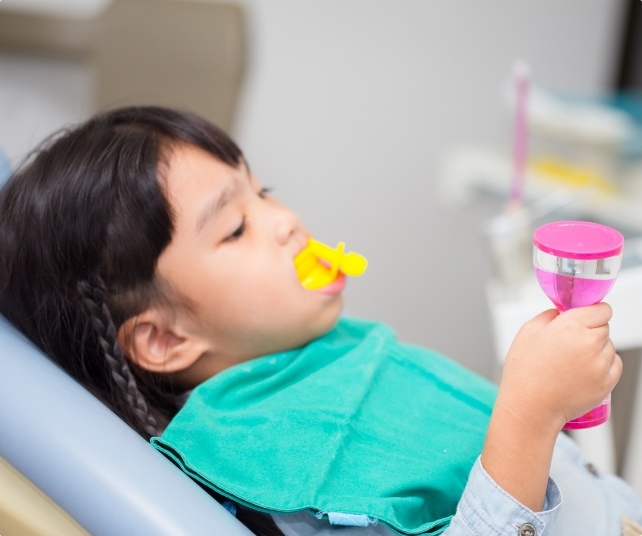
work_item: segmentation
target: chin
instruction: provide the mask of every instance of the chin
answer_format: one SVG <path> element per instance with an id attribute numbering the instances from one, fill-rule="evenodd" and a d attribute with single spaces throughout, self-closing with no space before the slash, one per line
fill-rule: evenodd
<path id="1" fill-rule="evenodd" d="M 317 339 L 325 335 L 335 327 L 339 319 L 342 308 L 338 308 L 332 315 L 328 310 L 314 318 L 295 336 L 291 339 L 290 344 L 284 345 L 289 347 L 282 350 L 289 349 L 300 348 Z"/>
<path id="2" fill-rule="evenodd" d="M 317 325 L 318 329 L 314 336 L 311 338 L 315 339 L 324 335 L 333 329 L 339 321 L 343 308 L 343 299 L 339 296 L 335 307 L 331 309 L 326 310 L 319 320 Z"/>

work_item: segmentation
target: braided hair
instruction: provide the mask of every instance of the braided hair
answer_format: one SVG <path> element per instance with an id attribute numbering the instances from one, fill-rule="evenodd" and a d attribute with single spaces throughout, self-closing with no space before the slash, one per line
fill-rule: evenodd
<path id="1" fill-rule="evenodd" d="M 138 383 L 128 364 L 117 338 L 117 330 L 105 301 L 105 285 L 98 277 L 93 285 L 85 280 L 78 283 L 78 292 L 89 314 L 93 332 L 102 351 L 108 366 L 110 375 L 118 389 L 124 396 L 123 400 L 125 407 L 132 412 L 131 418 L 143 430 L 151 436 L 158 435 L 161 431 L 155 418 L 148 406 L 145 398 L 138 388 Z"/>

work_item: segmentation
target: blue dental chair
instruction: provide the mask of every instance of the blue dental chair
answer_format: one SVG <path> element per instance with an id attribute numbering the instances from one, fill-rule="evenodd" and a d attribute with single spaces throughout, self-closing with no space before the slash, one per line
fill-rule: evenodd
<path id="1" fill-rule="evenodd" d="M 5 319 L 0 316 L 0 460 L 22 475 L 89 533 L 95 535 L 116 535 L 193 536 L 203 534 L 233 536 L 246 536 L 252 534 L 205 492 L 132 430 L 98 400 L 42 354 Z M 18 526 L 16 518 L 23 519 L 19 534 L 58 534 L 50 527 L 43 532 L 31 525 L 42 515 L 36 502 L 23 502 L 16 507 L 12 491 L 9 495 L 0 493 L 0 534 L 12 534 L 8 528 Z M 0 480 L 8 478 L 6 470 L 0 465 Z"/>

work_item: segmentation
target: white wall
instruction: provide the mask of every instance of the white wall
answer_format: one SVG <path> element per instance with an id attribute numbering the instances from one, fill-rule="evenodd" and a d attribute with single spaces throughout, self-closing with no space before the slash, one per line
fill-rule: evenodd
<path id="1" fill-rule="evenodd" d="M 404 340 L 429 345 L 490 376 L 493 359 L 483 286 L 490 271 L 479 228 L 489 215 L 488 208 L 446 209 L 435 196 L 438 168 L 444 152 L 464 142 L 510 148 L 510 125 L 498 88 L 509 75 L 511 63 L 520 56 L 530 63 L 535 83 L 549 87 L 593 94 L 608 88 L 613 69 L 622 0 L 541 0 L 537 2 L 514 0 L 245 0 L 251 20 L 251 66 L 237 136 L 254 170 L 265 184 L 275 187 L 275 195 L 295 207 L 319 239 L 331 242 L 341 240 L 368 257 L 371 265 L 363 278 L 351 281 L 347 293 L 348 313 L 389 321 Z"/>
<path id="2" fill-rule="evenodd" d="M 30 13 L 57 17 L 79 19 L 88 19 L 98 15 L 109 7 L 113 0 L 57 0 L 54 2 L 50 0 L 4 0 L 0 8 L 17 12 Z"/>
<path id="3" fill-rule="evenodd" d="M 0 147 L 14 168 L 22 161 L 26 154 L 43 141 L 47 136 L 63 127 L 84 120 L 91 112 L 91 96 L 94 90 L 94 74 L 86 61 L 44 57 L 12 51 L 1 51 L 0 56 Z"/>

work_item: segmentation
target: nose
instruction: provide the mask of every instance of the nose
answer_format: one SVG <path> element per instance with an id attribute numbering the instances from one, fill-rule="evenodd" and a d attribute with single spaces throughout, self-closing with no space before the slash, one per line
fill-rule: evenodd
<path id="1" fill-rule="evenodd" d="M 289 208 L 275 201 L 274 200 L 275 218 L 275 226 L 274 224 L 275 239 L 279 245 L 286 245 L 294 235 L 305 232 L 298 214 Z"/>

